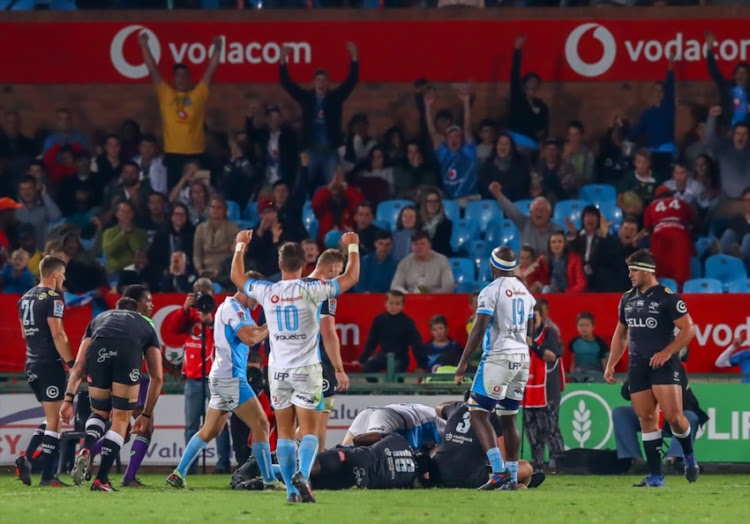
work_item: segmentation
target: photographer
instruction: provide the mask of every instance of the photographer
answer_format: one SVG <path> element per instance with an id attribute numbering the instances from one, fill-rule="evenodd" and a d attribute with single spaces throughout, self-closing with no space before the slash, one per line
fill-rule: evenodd
<path id="1" fill-rule="evenodd" d="M 186 444 L 199 429 L 205 410 L 205 403 L 208 399 L 208 386 L 206 377 L 210 373 L 214 348 L 213 329 L 214 320 L 213 315 L 216 305 L 213 295 L 213 285 L 210 279 L 200 278 L 193 284 L 193 292 L 187 295 L 183 307 L 167 316 L 165 320 L 166 330 L 172 334 L 185 336 L 183 363 L 183 373 L 186 379 L 184 392 L 185 402 L 185 440 Z M 229 433 L 226 428 L 217 439 L 217 472 L 229 472 L 230 462 L 230 442 Z M 203 351 L 202 337 L 205 332 L 205 353 Z M 205 366 L 203 355 L 205 354 Z"/>

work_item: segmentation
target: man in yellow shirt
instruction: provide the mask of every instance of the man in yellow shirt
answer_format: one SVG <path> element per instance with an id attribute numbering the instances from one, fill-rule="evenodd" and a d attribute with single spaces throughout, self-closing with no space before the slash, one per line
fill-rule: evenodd
<path id="1" fill-rule="evenodd" d="M 205 151 L 206 140 L 204 131 L 205 123 L 205 110 L 209 92 L 209 87 L 218 66 L 224 42 L 222 37 L 218 36 L 213 39 L 213 51 L 207 68 L 199 83 L 193 87 L 189 68 L 181 63 L 173 65 L 173 77 L 171 85 L 164 81 L 148 45 L 149 36 L 145 31 L 140 33 L 139 40 L 144 60 L 157 93 L 163 126 L 164 140 L 164 161 L 167 171 L 169 188 L 174 187 L 182 175 L 183 165 L 190 160 L 202 161 Z"/>

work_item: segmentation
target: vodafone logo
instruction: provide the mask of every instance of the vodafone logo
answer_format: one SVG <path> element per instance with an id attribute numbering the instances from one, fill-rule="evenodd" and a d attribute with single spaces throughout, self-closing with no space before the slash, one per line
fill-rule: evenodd
<path id="1" fill-rule="evenodd" d="M 611 32 L 602 25 L 595 23 L 586 23 L 575 28 L 568 37 L 565 44 L 565 53 L 566 59 L 572 70 L 582 76 L 589 77 L 595 77 L 601 75 L 610 69 L 614 62 L 617 53 L 616 42 Z M 591 63 L 586 62 L 580 57 L 579 48 L 579 44 L 582 37 L 589 31 L 592 31 L 592 36 L 600 42 L 604 49 L 603 55 L 597 62 Z"/>
<path id="2" fill-rule="evenodd" d="M 161 56 L 161 46 L 156 36 L 153 32 L 141 25 L 129 25 L 119 31 L 113 39 L 110 48 L 110 58 L 113 65 L 118 72 L 125 77 L 132 79 L 139 79 L 148 76 L 148 71 L 147 66 L 143 63 L 136 65 L 131 64 L 124 58 L 124 47 L 127 40 L 134 33 L 139 34 L 142 30 L 148 34 L 149 38 L 148 44 L 155 61 L 158 63 Z"/>

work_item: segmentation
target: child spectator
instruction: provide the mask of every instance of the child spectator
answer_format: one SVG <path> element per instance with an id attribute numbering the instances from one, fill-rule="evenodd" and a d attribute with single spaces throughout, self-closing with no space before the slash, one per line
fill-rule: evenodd
<path id="1" fill-rule="evenodd" d="M 543 257 L 537 257 L 535 250 L 530 246 L 524 246 L 520 249 L 519 256 L 519 265 L 513 270 L 515 275 L 531 293 L 539 293 L 548 282 L 548 276 L 549 272 Z"/>
<path id="2" fill-rule="evenodd" d="M 577 330 L 579 335 L 570 341 L 569 347 L 570 365 L 570 372 L 578 375 L 577 382 L 602 382 L 604 369 L 609 352 L 609 348 L 606 342 L 593 332 L 595 324 L 595 319 L 593 314 L 587 311 L 583 311 L 577 315 Z"/>
<path id="3" fill-rule="evenodd" d="M 303 249 L 305 260 L 302 271 L 302 278 L 307 277 L 311 273 L 312 273 L 316 266 L 317 260 L 320 254 L 320 250 L 317 241 L 308 238 L 302 241 L 301 245 Z"/>
<path id="4" fill-rule="evenodd" d="M 30 258 L 28 253 L 23 249 L 18 249 L 12 252 L 9 262 L 5 265 L 0 273 L 0 285 L 2 285 L 2 291 L 6 293 L 24 293 L 35 286 L 35 280 L 33 275 L 27 267 Z"/>
<path id="5" fill-rule="evenodd" d="M 440 314 L 433 316 L 430 320 L 430 327 L 432 339 L 424 342 L 423 347 L 423 352 L 427 361 L 427 369 L 434 374 L 442 366 L 457 366 L 461 356 L 463 349 L 457 342 L 448 336 L 448 326 L 446 317 Z"/>
<path id="6" fill-rule="evenodd" d="M 387 366 L 387 354 L 393 354 L 395 361 L 395 370 L 399 373 L 405 372 L 409 364 L 408 349 L 410 345 L 418 366 L 417 372 L 423 372 L 426 365 L 426 360 L 423 356 L 421 338 L 414 320 L 403 312 L 405 301 L 405 294 L 399 291 L 392 290 L 387 293 L 385 302 L 386 312 L 376 316 L 371 327 L 363 352 L 358 361 L 350 363 L 356 368 L 360 368 L 365 373 L 374 373 L 386 370 Z M 380 350 L 372 357 L 379 346 Z"/>

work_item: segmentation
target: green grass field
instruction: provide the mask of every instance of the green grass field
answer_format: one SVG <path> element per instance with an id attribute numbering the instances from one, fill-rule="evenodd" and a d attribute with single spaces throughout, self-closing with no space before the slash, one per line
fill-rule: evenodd
<path id="1" fill-rule="evenodd" d="M 51 524 L 61 522 L 76 524 L 152 524 L 198 522 L 227 524 L 237 522 L 282 522 L 291 524 L 393 522 L 425 523 L 444 522 L 456 523 L 513 522 L 608 523 L 635 523 L 689 522 L 736 523 L 747 521 L 750 475 L 706 475 L 690 486 L 683 477 L 667 477 L 667 489 L 638 489 L 629 487 L 638 477 L 557 476 L 550 478 L 538 490 L 480 493 L 469 490 L 374 491 L 354 490 L 335 492 L 316 492 L 318 504 L 286 505 L 284 492 L 235 492 L 228 489 L 229 476 L 196 476 L 188 478 L 189 490 L 177 491 L 164 486 L 165 475 L 142 475 L 142 481 L 153 487 L 142 490 L 122 490 L 117 493 L 91 493 L 87 488 L 45 489 L 24 486 L 11 475 L 0 475 L 0 521 L 4 524 Z"/>

